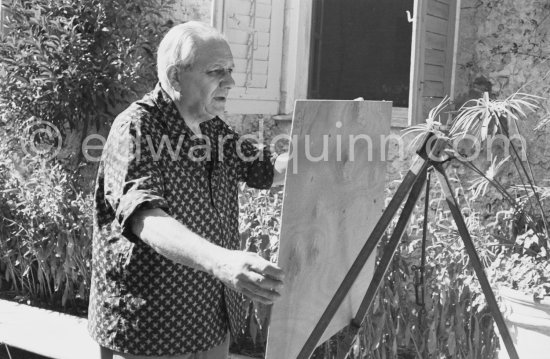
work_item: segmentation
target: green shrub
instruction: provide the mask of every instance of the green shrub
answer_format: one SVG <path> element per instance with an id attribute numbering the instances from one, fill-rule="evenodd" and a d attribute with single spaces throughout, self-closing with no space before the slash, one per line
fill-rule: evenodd
<path id="1" fill-rule="evenodd" d="M 0 287 L 30 300 L 64 307 L 75 299 L 87 301 L 90 277 L 92 208 L 91 187 L 79 174 L 81 161 L 80 142 L 91 130 L 108 127 L 118 110 L 152 88 L 156 80 L 154 48 L 171 24 L 165 20 L 173 0 L 138 0 L 129 2 L 124 0 L 85 0 L 76 2 L 65 0 L 9 0 L 3 2 L 3 9 L 7 14 L 0 37 L 0 191 Z M 73 161 L 64 161 L 36 151 L 29 151 L 21 140 L 28 132 L 34 133 L 27 139 L 39 149 L 58 145 Z M 67 134 L 77 138 L 69 147 Z M 52 137 L 51 128 L 57 128 L 60 133 Z M 87 171 L 94 172 L 93 165 Z"/>
<path id="2" fill-rule="evenodd" d="M 130 2 L 123 0 L 86 0 L 80 1 L 56 0 L 32 0 L 26 1 L 13 0 L 4 2 L 8 16 L 0 44 L 0 109 L 5 119 L 22 127 L 32 117 L 40 121 L 47 121 L 58 127 L 63 134 L 67 128 L 76 128 L 84 136 L 91 125 L 99 127 L 109 123 L 114 117 L 112 110 L 137 98 L 140 92 L 150 89 L 156 81 L 155 58 L 154 49 L 170 24 L 166 24 L 161 13 L 168 13 L 172 0 L 139 0 Z"/>
<path id="3" fill-rule="evenodd" d="M 89 295 L 91 247 L 92 198 L 73 185 L 78 181 L 70 173 L 59 164 L 34 160 L 32 158 L 14 159 L 0 155 L 0 274 L 4 277 L 0 281 L 0 289 L 14 292 L 21 297 L 38 304 L 46 304 L 59 308 L 78 299 L 85 304 Z"/>

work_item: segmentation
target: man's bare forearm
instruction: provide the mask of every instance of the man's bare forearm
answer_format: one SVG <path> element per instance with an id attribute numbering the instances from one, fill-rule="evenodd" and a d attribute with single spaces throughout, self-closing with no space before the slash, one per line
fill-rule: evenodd
<path id="1" fill-rule="evenodd" d="M 220 256 L 227 255 L 228 250 L 218 246 L 201 237 L 176 220 L 161 209 L 151 209 L 137 212 L 132 217 L 132 231 L 135 234 L 160 254 L 173 261 L 210 274 L 214 274 L 216 265 L 220 263 Z"/>
<path id="2" fill-rule="evenodd" d="M 138 237 L 150 246 L 158 253 L 175 262 L 209 273 L 231 288 L 243 293 L 252 299 L 266 304 L 270 304 L 279 297 L 283 284 L 283 271 L 276 265 L 266 260 L 254 253 L 226 249 L 212 243 L 193 232 L 161 209 L 151 209 L 137 212 L 131 218 L 131 229 Z"/>

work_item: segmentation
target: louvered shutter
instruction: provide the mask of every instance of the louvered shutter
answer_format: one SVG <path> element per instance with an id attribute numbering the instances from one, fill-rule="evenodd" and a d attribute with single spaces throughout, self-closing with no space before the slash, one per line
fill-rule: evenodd
<path id="1" fill-rule="evenodd" d="M 6 22 L 7 10 L 5 7 L 5 5 L 2 0 L 0 0 L 0 35 L 2 35 L 4 30 L 5 22 Z"/>
<path id="2" fill-rule="evenodd" d="M 412 54 L 413 64 L 409 108 L 410 117 L 413 124 L 424 122 L 430 109 L 437 105 L 446 95 L 452 96 L 453 92 L 452 87 L 453 56 L 455 49 L 455 28 L 457 20 L 457 11 L 459 11 L 459 0 L 415 0 L 415 6 Z"/>
<path id="3" fill-rule="evenodd" d="M 227 113 L 252 114 L 277 114 L 279 109 L 283 30 L 284 20 L 284 1 L 278 0 L 225 0 L 223 8 L 223 20 L 222 29 L 228 41 L 234 56 L 235 66 L 233 76 L 237 85 L 230 92 L 227 108 Z"/>

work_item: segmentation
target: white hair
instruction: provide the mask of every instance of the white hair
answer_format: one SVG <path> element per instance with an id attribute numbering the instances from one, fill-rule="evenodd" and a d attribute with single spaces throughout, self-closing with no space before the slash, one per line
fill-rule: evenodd
<path id="1" fill-rule="evenodd" d="M 185 69 L 190 69 L 194 64 L 196 51 L 198 42 L 208 38 L 215 38 L 225 40 L 223 36 L 219 31 L 208 24 L 196 21 L 190 21 L 175 26 L 169 30 L 160 43 L 157 53 L 157 68 L 159 81 L 165 90 L 170 91 L 171 87 L 168 77 L 168 68 L 173 65 L 181 66 Z"/>

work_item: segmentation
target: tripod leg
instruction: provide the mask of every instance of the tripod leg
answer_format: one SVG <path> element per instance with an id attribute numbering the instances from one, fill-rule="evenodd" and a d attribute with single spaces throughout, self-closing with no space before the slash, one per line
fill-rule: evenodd
<path id="1" fill-rule="evenodd" d="M 310 357 L 314 350 L 319 340 L 355 281 L 359 275 L 364 265 L 371 255 L 392 219 L 412 187 L 426 170 L 429 164 L 427 160 L 417 157 L 417 159 L 402 181 L 395 194 L 372 231 L 363 247 L 356 258 L 318 322 L 297 357 L 297 359 L 306 359 Z"/>
<path id="2" fill-rule="evenodd" d="M 353 326 L 359 327 L 372 302 L 380 284 L 389 266 L 408 223 L 408 222 L 423 188 L 426 178 L 426 172 L 424 172 L 419 175 L 419 179 L 412 188 L 408 198 L 399 217 L 397 224 L 388 242 L 383 250 L 383 254 L 378 265 L 375 270 L 371 283 L 370 283 L 365 296 L 358 310 L 357 314 L 353 320 Z"/>
<path id="3" fill-rule="evenodd" d="M 434 165 L 446 197 L 446 200 L 466 249 L 470 258 L 471 262 L 481 286 L 492 314 L 506 347 L 510 359 L 519 359 L 519 357 L 501 312 L 500 311 L 496 299 L 474 245 L 456 199 L 453 194 L 452 188 L 449 180 L 441 164 Z"/>

